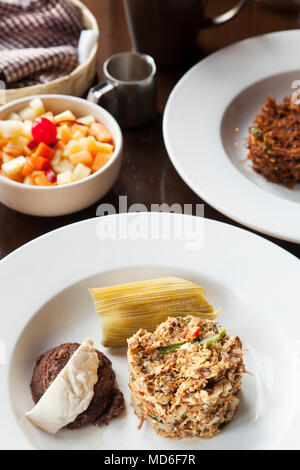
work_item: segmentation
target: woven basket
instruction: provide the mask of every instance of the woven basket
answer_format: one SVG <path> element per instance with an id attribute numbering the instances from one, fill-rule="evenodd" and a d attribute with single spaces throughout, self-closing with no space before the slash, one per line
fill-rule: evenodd
<path id="1" fill-rule="evenodd" d="M 72 73 L 59 78 L 44 84 L 40 84 L 32 86 L 15 89 L 8 89 L 5 93 L 5 101 L 7 103 L 13 100 L 29 96 L 41 94 L 61 94 L 77 96 L 83 96 L 86 91 L 90 88 L 93 83 L 97 68 L 97 61 L 98 43 L 93 46 L 89 56 L 89 57 L 85 63 L 79 65 Z M 82 11 L 84 25 L 86 29 L 91 29 L 96 32 L 99 33 L 97 22 L 95 18 L 86 6 L 78 0 L 69 0 L 73 3 Z"/>

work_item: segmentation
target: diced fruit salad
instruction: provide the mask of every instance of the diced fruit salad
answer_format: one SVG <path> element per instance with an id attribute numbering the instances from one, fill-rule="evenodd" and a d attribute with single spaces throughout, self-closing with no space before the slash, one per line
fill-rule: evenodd
<path id="1" fill-rule="evenodd" d="M 41 99 L 35 98 L 23 109 L 17 113 L 11 113 L 7 120 L 0 120 L 0 171 L 1 175 L 17 182 L 37 186 L 52 186 L 63 185 L 81 180 L 96 172 L 104 166 L 111 159 L 114 149 L 114 143 L 111 134 L 103 124 L 96 122 L 95 118 L 90 115 L 79 118 L 75 117 L 72 112 L 68 110 L 56 115 L 46 109 Z"/>

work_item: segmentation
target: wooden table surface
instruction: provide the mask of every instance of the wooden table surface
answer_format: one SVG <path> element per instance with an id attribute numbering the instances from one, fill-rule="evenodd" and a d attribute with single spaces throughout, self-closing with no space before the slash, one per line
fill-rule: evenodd
<path id="1" fill-rule="evenodd" d="M 118 196 L 127 195 L 129 205 L 136 203 L 144 203 L 149 210 L 152 203 L 175 203 L 196 205 L 203 202 L 181 179 L 171 164 L 165 149 L 162 134 L 162 115 L 166 101 L 173 87 L 178 80 L 191 65 L 213 51 L 245 38 L 268 32 L 299 27 L 300 9 L 286 5 L 290 2 L 249 1 L 248 5 L 239 16 L 229 23 L 214 29 L 201 31 L 198 38 L 199 46 L 198 56 L 189 63 L 174 69 L 158 69 L 158 97 L 159 111 L 156 121 L 144 128 L 124 131 L 124 161 L 121 173 L 114 187 L 101 202 L 108 202 L 118 207 Z M 0 259 L 28 241 L 59 227 L 75 222 L 96 216 L 96 209 L 100 202 L 93 206 L 76 214 L 63 217 L 53 218 L 30 217 L 13 211 L 0 204 Z M 94 14 L 98 20 L 101 32 L 99 59 L 99 78 L 102 78 L 102 65 L 105 59 L 114 53 L 131 49 L 131 45 L 124 14 L 122 0 L 85 0 L 84 2 Z M 240 226 L 211 207 L 205 203 L 205 217 Z M 220 3 L 224 10 L 235 3 L 233 0 L 209 0 L 209 13 L 220 11 Z M 270 237 L 266 237 L 295 255 L 300 257 L 300 245 L 285 242 Z"/>

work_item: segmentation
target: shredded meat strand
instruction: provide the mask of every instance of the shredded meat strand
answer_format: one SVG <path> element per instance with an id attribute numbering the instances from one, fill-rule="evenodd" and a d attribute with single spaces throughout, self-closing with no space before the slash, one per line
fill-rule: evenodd
<path id="1" fill-rule="evenodd" d="M 249 131 L 249 137 L 247 141 L 247 147 L 250 151 L 248 157 L 252 162 L 254 170 L 266 178 L 270 182 L 282 184 L 289 188 L 291 188 L 300 181 L 300 106 L 294 104 L 291 97 L 285 97 L 281 103 L 277 104 L 276 100 L 269 96 L 266 102 L 261 108 L 261 112 L 256 116 L 253 126 Z"/>

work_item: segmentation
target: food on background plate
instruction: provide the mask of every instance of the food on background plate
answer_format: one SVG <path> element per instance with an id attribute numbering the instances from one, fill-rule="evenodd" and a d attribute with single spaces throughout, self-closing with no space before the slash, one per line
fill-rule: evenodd
<path id="1" fill-rule="evenodd" d="M 243 361 L 242 344 L 238 336 L 228 336 L 220 324 L 215 321 L 201 319 L 191 315 L 185 317 L 169 318 L 158 326 L 153 334 L 142 328 L 128 340 L 128 359 L 130 371 L 129 383 L 134 411 L 140 419 L 140 427 L 146 419 L 157 433 L 167 438 L 177 439 L 189 437 L 211 438 L 218 434 L 226 423 L 230 421 L 238 410 L 239 394 L 242 384 L 242 376 L 246 371 Z"/>
<path id="2" fill-rule="evenodd" d="M 204 297 L 205 289 L 193 283 L 176 277 L 168 277 L 157 279 L 99 288 L 89 289 L 94 301 L 95 308 L 101 318 L 102 332 L 102 344 L 106 347 L 112 347 L 123 346 L 127 344 L 127 339 L 133 335 L 138 329 L 143 328 L 153 332 L 157 325 L 170 316 L 186 315 L 191 314 L 201 318 L 215 319 L 216 315 L 212 306 Z"/>
<path id="3" fill-rule="evenodd" d="M 248 157 L 252 162 L 253 169 L 258 173 L 265 177 L 268 181 L 275 183 L 280 183 L 291 189 L 300 179 L 300 109 L 299 105 L 294 104 L 291 95 L 284 98 L 281 103 L 277 103 L 275 99 L 268 97 L 266 103 L 261 107 L 261 111 L 256 117 L 252 126 L 249 130 L 249 136 L 247 144 L 249 151 Z"/>
<path id="4" fill-rule="evenodd" d="M 65 426 L 70 429 L 77 429 L 91 424 L 100 425 L 108 422 L 113 418 L 119 415 L 124 408 L 124 401 L 122 393 L 115 387 L 115 374 L 112 368 L 110 360 L 102 353 L 94 349 L 91 339 L 86 339 L 81 345 L 77 343 L 66 343 L 51 349 L 37 358 L 34 368 L 31 383 L 31 389 L 33 400 L 36 405 L 26 416 L 37 426 L 52 434 Z"/>
<path id="5" fill-rule="evenodd" d="M 36 97 L 23 109 L 17 113 L 11 113 L 7 120 L 0 120 L 0 169 L 1 175 L 17 182 L 37 186 L 57 186 L 72 183 L 86 178 L 99 170 L 108 163 L 113 154 L 114 148 L 113 139 L 108 129 L 101 123 L 97 122 L 93 116 L 76 117 L 69 109 L 55 116 L 51 110 L 46 110 L 43 101 Z"/>

